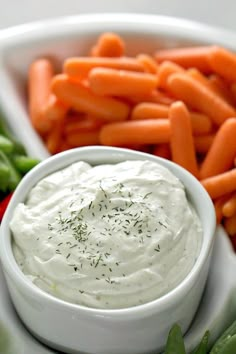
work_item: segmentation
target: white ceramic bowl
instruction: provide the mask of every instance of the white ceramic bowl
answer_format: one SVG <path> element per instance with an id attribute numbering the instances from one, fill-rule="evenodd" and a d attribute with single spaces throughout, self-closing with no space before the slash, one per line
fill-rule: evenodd
<path id="1" fill-rule="evenodd" d="M 157 353 L 162 350 L 169 330 L 173 323 L 179 322 L 184 333 L 188 329 L 199 304 L 208 274 L 215 229 L 215 215 L 212 203 L 207 193 L 198 181 L 188 172 L 172 162 L 147 154 L 124 149 L 94 146 L 74 149 L 59 154 L 44 160 L 24 177 L 14 194 L 2 222 L 0 240 L 0 254 L 4 272 L 12 299 L 18 313 L 29 330 L 42 341 L 54 348 L 70 353 L 111 354 L 146 354 Z M 45 176 L 76 161 L 82 160 L 94 165 L 106 163 L 117 163 L 129 159 L 147 159 L 151 161 L 157 161 L 171 170 L 185 185 L 188 197 L 193 204 L 200 218 L 203 228 L 203 239 L 199 256 L 193 268 L 186 278 L 176 288 L 160 298 L 140 306 L 125 309 L 111 310 L 94 309 L 65 302 L 44 292 L 31 283 L 20 270 L 13 256 L 9 226 L 16 205 L 25 200 L 28 193 L 35 184 Z"/>

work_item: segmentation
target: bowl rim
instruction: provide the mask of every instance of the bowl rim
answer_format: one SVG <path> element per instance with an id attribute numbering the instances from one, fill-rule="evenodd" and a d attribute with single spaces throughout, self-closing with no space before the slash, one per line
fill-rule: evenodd
<path id="1" fill-rule="evenodd" d="M 4 273 L 8 274 L 20 288 L 29 291 L 33 296 L 38 298 L 52 306 L 69 311 L 79 311 L 80 315 L 93 316 L 105 316 L 111 319 L 145 317 L 156 312 L 163 311 L 176 303 L 192 288 L 198 277 L 200 271 L 210 255 L 214 242 L 214 236 L 216 227 L 214 207 L 209 195 L 199 181 L 189 172 L 173 162 L 142 152 L 122 148 L 97 146 L 81 147 L 66 151 L 52 156 L 41 162 L 28 173 L 24 177 L 16 189 L 10 202 L 3 218 L 0 233 L 0 258 L 2 262 Z M 45 176 L 74 162 L 83 160 L 87 161 L 80 155 L 91 156 L 96 152 L 98 154 L 106 154 L 106 156 L 117 156 L 122 159 L 146 159 L 150 161 L 158 162 L 165 167 L 169 168 L 174 174 L 178 173 L 180 180 L 184 180 L 184 185 L 189 184 L 196 189 L 195 198 L 200 195 L 208 214 L 208 225 L 207 230 L 204 230 L 202 243 L 200 252 L 194 265 L 189 273 L 177 287 L 159 298 L 140 305 L 119 309 L 104 309 L 92 308 L 68 302 L 60 299 L 40 289 L 29 280 L 20 269 L 13 255 L 11 243 L 11 235 L 9 227 L 9 223 L 14 209 L 18 203 L 24 200 L 28 192 L 36 182 Z M 192 191 L 189 192 L 192 196 Z"/>
<path id="2" fill-rule="evenodd" d="M 78 30 L 82 30 L 82 33 L 96 33 L 102 24 L 104 30 L 111 28 L 117 31 L 138 33 L 142 32 L 155 35 L 157 32 L 163 36 L 175 36 L 176 38 L 194 41 L 199 41 L 203 43 L 214 42 L 217 37 L 217 43 L 221 43 L 229 47 L 235 47 L 236 35 L 235 31 L 218 26 L 208 24 L 198 21 L 185 18 L 164 15 L 148 14 L 143 14 L 132 12 L 128 13 L 122 12 L 105 12 L 101 13 L 90 13 L 61 16 L 38 20 L 17 25 L 5 28 L 0 31 L 0 48 L 2 52 L 1 56 L 5 50 L 17 44 L 20 45 L 27 43 L 60 37 L 64 38 L 69 35 L 76 35 Z"/>

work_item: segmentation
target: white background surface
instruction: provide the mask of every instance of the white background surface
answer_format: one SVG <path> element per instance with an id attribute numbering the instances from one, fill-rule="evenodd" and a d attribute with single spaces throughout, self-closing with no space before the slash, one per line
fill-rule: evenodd
<path id="1" fill-rule="evenodd" d="M 122 12 L 145 13 L 149 13 L 161 15 L 172 16 L 193 20 L 223 28 L 236 31 L 236 0 L 40 0 L 36 1 L 32 0 L 0 0 L 0 28 L 3 28 L 27 22 L 53 17 L 95 12 Z"/>

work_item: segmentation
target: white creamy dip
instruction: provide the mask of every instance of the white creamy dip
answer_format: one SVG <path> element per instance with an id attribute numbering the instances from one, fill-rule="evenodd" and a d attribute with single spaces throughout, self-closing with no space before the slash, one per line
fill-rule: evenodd
<path id="1" fill-rule="evenodd" d="M 78 162 L 43 179 L 31 190 L 25 203 L 20 203 L 17 207 L 10 225 L 13 236 L 13 249 L 15 257 L 24 274 L 30 278 L 32 282 L 42 289 L 57 297 L 73 303 L 98 308 L 123 308 L 142 304 L 158 298 L 177 286 L 191 270 L 199 254 L 202 238 L 202 230 L 199 219 L 186 197 L 184 186 L 170 171 L 155 162 L 145 161 L 128 161 L 117 164 L 92 167 L 84 162 Z"/>

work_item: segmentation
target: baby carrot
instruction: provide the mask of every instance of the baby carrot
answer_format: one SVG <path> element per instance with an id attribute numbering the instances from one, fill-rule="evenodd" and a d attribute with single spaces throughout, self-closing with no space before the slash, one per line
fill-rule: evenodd
<path id="1" fill-rule="evenodd" d="M 136 56 L 138 62 L 143 65 L 144 69 L 145 72 L 153 74 L 156 74 L 158 70 L 158 65 L 156 61 L 150 55 L 146 54 L 140 54 Z"/>
<path id="2" fill-rule="evenodd" d="M 154 89 L 150 95 L 150 102 L 158 103 L 166 105 L 169 105 L 176 101 L 176 98 L 172 97 L 165 92 L 163 92 L 157 89 Z"/>
<path id="3" fill-rule="evenodd" d="M 140 73 L 129 71 L 113 69 L 105 68 L 94 68 L 89 72 L 88 79 L 91 90 L 96 94 L 101 95 L 126 96 L 139 95 L 146 94 L 152 91 L 156 87 L 157 83 L 157 79 L 156 75 L 145 73 Z"/>
<path id="4" fill-rule="evenodd" d="M 212 46 L 212 47 L 208 54 L 208 60 L 209 64 L 213 71 L 229 81 L 236 81 L 236 55 L 232 52 L 224 48 L 217 46 Z"/>
<path id="5" fill-rule="evenodd" d="M 169 142 L 170 134 L 170 122 L 166 119 L 149 119 L 147 120 L 143 120 L 120 122 L 119 123 L 107 124 L 102 127 L 100 133 L 100 143 L 104 145 L 117 146 L 124 146 L 136 144 L 154 144 L 165 143 Z"/>
<path id="6" fill-rule="evenodd" d="M 194 137 L 194 142 L 195 148 L 197 153 L 203 154 L 207 153 L 209 149 L 212 144 L 215 137 L 215 134 L 205 134 L 207 135 L 195 136 Z"/>
<path id="7" fill-rule="evenodd" d="M 213 90 L 216 92 L 229 103 L 229 104 L 234 105 L 235 103 L 234 95 L 232 93 L 230 89 L 223 78 L 222 79 L 219 75 L 213 74 L 209 77 L 209 82 Z"/>
<path id="8" fill-rule="evenodd" d="M 236 168 L 235 168 L 231 170 L 215 176 L 209 177 L 205 179 L 201 180 L 202 185 L 203 185 L 213 200 L 214 199 L 215 199 L 229 193 L 236 191 Z"/>
<path id="9" fill-rule="evenodd" d="M 45 117 L 43 113 L 43 109 L 49 98 L 50 94 L 50 84 L 54 73 L 53 66 L 51 61 L 47 59 L 38 59 L 33 61 L 29 68 L 28 77 L 28 83 L 29 105 L 29 112 L 32 123 L 34 127 L 40 134 L 44 134 L 48 132 L 51 128 L 52 122 Z"/>
<path id="10" fill-rule="evenodd" d="M 122 70 L 126 70 L 138 72 L 144 72 L 144 67 L 137 59 L 128 57 L 115 58 L 99 57 L 71 57 L 73 58 L 66 59 L 64 63 L 63 69 L 65 73 L 69 76 L 77 78 L 86 78 L 91 69 L 99 67 L 102 68 L 110 68 Z"/>
<path id="11" fill-rule="evenodd" d="M 212 119 L 217 125 L 221 125 L 227 118 L 232 117 L 236 115 L 235 109 L 224 100 L 216 94 L 211 90 L 201 83 L 185 74 L 180 73 L 176 73 L 171 75 L 168 80 L 168 86 L 171 92 L 179 99 L 183 100 L 186 104 L 195 109 L 204 113 Z"/>
<path id="12" fill-rule="evenodd" d="M 236 214 L 233 215 L 233 216 L 225 218 L 224 222 L 224 226 L 226 231 L 230 236 L 234 236 L 236 233 Z"/>
<path id="13" fill-rule="evenodd" d="M 214 205 L 215 209 L 216 217 L 217 224 L 220 224 L 222 221 L 224 215 L 223 214 L 223 207 L 225 203 L 226 203 L 229 198 L 229 195 L 225 195 L 223 196 L 218 198 L 214 201 Z"/>
<path id="14" fill-rule="evenodd" d="M 234 250 L 236 253 L 236 233 L 234 236 L 233 234 L 230 238 L 231 243 Z"/>
<path id="15" fill-rule="evenodd" d="M 104 123 L 104 122 L 94 119 L 94 117 L 88 117 L 86 116 L 82 118 L 81 117 L 77 117 L 77 120 L 75 114 L 67 116 L 67 118 L 65 124 L 64 131 L 66 135 L 70 134 L 74 132 L 85 132 L 85 133 L 89 131 L 98 130 Z"/>
<path id="16" fill-rule="evenodd" d="M 234 103 L 236 104 L 236 81 L 234 84 L 233 82 L 231 86 L 230 87 L 230 92 L 232 95 Z"/>
<path id="17" fill-rule="evenodd" d="M 71 132 L 71 133 L 66 135 L 66 144 L 67 142 L 70 146 L 75 147 L 91 145 L 98 145 L 99 143 L 99 130 L 94 130 L 90 131 L 84 132 L 79 131 Z"/>
<path id="18" fill-rule="evenodd" d="M 60 143 L 59 147 L 58 148 L 58 153 L 61 152 L 69 150 L 73 148 L 75 148 L 65 141 L 65 139 L 63 139 Z"/>
<path id="19" fill-rule="evenodd" d="M 211 88 L 211 86 L 207 77 L 201 73 L 198 69 L 194 68 L 189 68 L 191 69 L 186 70 L 186 74 L 195 79 L 204 85 L 209 88 Z"/>
<path id="20" fill-rule="evenodd" d="M 194 67 L 198 68 L 201 72 L 208 73 L 210 70 L 210 66 L 208 62 L 208 55 L 210 47 L 208 46 L 198 46 L 194 47 L 174 48 L 157 50 L 155 53 L 155 58 L 159 63 L 168 60 L 180 65 L 185 68 L 189 68 Z"/>
<path id="21" fill-rule="evenodd" d="M 170 75 L 174 73 L 181 72 L 185 72 L 185 70 L 179 65 L 173 62 L 169 61 L 163 61 L 159 66 L 157 75 L 158 77 L 158 87 L 164 89 L 168 88 L 167 87 L 167 81 Z"/>
<path id="22" fill-rule="evenodd" d="M 93 48 L 92 47 L 91 54 L 92 56 L 105 57 L 119 57 L 124 55 L 125 45 L 124 41 L 123 40 L 118 34 L 110 32 L 106 32 L 102 34 L 101 34 L 97 41 L 97 42 Z"/>
<path id="23" fill-rule="evenodd" d="M 226 217 L 230 217 L 236 214 L 236 192 L 235 192 L 230 196 L 231 197 L 227 199 L 223 205 L 222 210 L 223 215 Z"/>
<path id="24" fill-rule="evenodd" d="M 44 110 L 43 108 L 44 116 L 50 121 L 55 121 L 63 119 L 65 116 L 69 108 L 69 107 L 58 100 L 58 99 L 55 95 L 51 94 L 49 97 L 48 101 L 45 105 Z"/>
<path id="25" fill-rule="evenodd" d="M 167 105 L 160 104 L 147 102 L 141 102 L 134 107 L 131 113 L 131 114 L 130 118 L 135 120 L 140 119 L 163 118 L 168 118 L 168 114 L 169 108 Z"/>
<path id="26" fill-rule="evenodd" d="M 130 97 L 129 98 L 130 101 L 135 104 L 144 102 L 159 103 L 157 104 L 169 105 L 177 100 L 166 93 L 161 91 L 157 89 L 156 89 L 151 92 L 143 95 L 138 95 Z"/>
<path id="27" fill-rule="evenodd" d="M 209 134 L 212 130 L 212 122 L 210 118 L 204 114 L 203 114 L 196 112 L 191 112 L 190 110 L 189 114 L 190 114 L 192 128 L 194 136 Z"/>
<path id="28" fill-rule="evenodd" d="M 197 164 L 194 143 L 192 133 L 191 119 L 187 108 L 184 103 L 179 101 L 172 104 L 169 111 L 170 126 L 171 130 L 170 139 L 170 143 L 172 158 L 174 162 L 180 165 L 197 177 L 199 173 Z"/>
<path id="29" fill-rule="evenodd" d="M 153 151 L 153 155 L 161 157 L 167 159 L 171 159 L 171 153 L 169 144 L 159 144 L 157 145 L 156 145 Z"/>
<path id="30" fill-rule="evenodd" d="M 161 104 L 146 102 L 141 102 L 135 106 L 131 112 L 130 119 L 133 120 L 143 119 L 164 118 L 168 118 L 169 106 Z M 190 112 L 191 123 L 194 135 L 198 135 L 207 134 L 211 132 L 212 128 L 212 122 L 210 118 L 203 114 L 195 112 Z"/>
<path id="31" fill-rule="evenodd" d="M 129 112 L 129 106 L 119 100 L 108 97 L 100 97 L 91 92 L 88 88 L 84 87 L 81 83 L 74 81 L 69 80 L 66 75 L 61 74 L 54 77 L 52 81 L 52 89 L 53 93 L 57 96 L 60 101 L 69 106 L 80 112 L 84 112 L 95 116 L 105 121 L 112 121 L 123 120 L 127 119 Z"/>
<path id="32" fill-rule="evenodd" d="M 212 144 L 204 160 L 200 170 L 200 176 L 202 179 L 225 172 L 230 169 L 233 165 L 234 158 L 236 155 L 236 118 L 229 118 L 222 124 L 217 132 Z"/>
<path id="33" fill-rule="evenodd" d="M 52 154 L 58 153 L 61 142 L 63 140 L 62 135 L 63 135 L 64 123 L 64 116 L 63 118 L 59 120 L 54 122 L 54 124 L 53 128 L 49 133 L 46 139 L 46 144 L 48 151 Z"/>
<path id="34" fill-rule="evenodd" d="M 201 83 L 225 100 L 230 104 L 233 105 L 234 103 L 232 97 L 232 96 L 222 80 L 220 80 L 219 76 L 213 75 L 209 78 L 203 75 L 200 71 L 195 68 L 191 68 L 186 71 L 187 74 Z"/>

